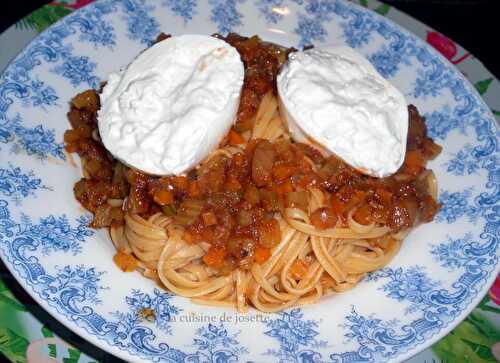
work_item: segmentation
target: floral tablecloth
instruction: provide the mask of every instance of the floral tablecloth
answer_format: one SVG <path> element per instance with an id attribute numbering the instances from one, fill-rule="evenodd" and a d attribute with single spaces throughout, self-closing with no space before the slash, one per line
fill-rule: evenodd
<path id="1" fill-rule="evenodd" d="M 115 362 L 119 360 L 84 341 L 56 322 L 24 293 L 4 267 L 0 265 L 0 350 L 10 361 L 35 363 L 50 362 L 76 363 L 101 362 Z M 497 278 L 495 285 L 468 317 L 448 335 L 430 348 L 420 353 L 407 362 L 413 363 L 433 362 L 476 362 L 483 363 L 500 361 L 500 278 Z M 391 19 L 424 39 L 439 51 L 463 73 L 476 87 L 499 121 L 500 119 L 500 83 L 474 56 L 445 36 L 389 6 L 373 0 L 352 0 Z M 95 0 L 61 0 L 44 6 L 29 15 L 0 35 L 0 73 L 7 66 L 8 62 L 40 32 L 62 17 Z"/>

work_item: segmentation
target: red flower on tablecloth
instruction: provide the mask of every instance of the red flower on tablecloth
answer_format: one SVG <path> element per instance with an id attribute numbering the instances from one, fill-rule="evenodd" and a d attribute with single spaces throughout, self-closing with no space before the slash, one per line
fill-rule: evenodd
<path id="1" fill-rule="evenodd" d="M 55 1 L 50 3 L 50 5 L 58 5 L 73 9 L 78 9 L 93 2 L 94 0 L 70 0 L 68 1 Z"/>
<path id="2" fill-rule="evenodd" d="M 457 64 L 463 61 L 470 56 L 470 53 L 466 52 L 460 57 L 456 58 L 458 52 L 456 44 L 451 40 L 442 34 L 434 31 L 427 32 L 427 42 L 431 45 L 450 61 L 454 64 Z"/>
<path id="3" fill-rule="evenodd" d="M 21 20 L 16 25 L 16 27 L 25 28 L 29 28 L 41 32 L 57 21 L 75 10 L 91 3 L 96 0 L 57 0 L 49 3 L 36 10 Z"/>
<path id="4" fill-rule="evenodd" d="M 91 3 L 92 2 L 96 0 L 77 0 L 73 5 L 72 7 L 75 9 L 78 9 L 86 5 Z"/>
<path id="5" fill-rule="evenodd" d="M 500 275 L 496 278 L 495 282 L 491 288 L 489 292 L 490 297 L 491 299 L 495 304 L 500 305 Z"/>

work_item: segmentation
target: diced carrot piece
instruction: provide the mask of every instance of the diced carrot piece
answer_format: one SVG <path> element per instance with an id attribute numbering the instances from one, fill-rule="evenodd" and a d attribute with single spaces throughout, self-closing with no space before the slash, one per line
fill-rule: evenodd
<path id="1" fill-rule="evenodd" d="M 277 194 L 281 195 L 285 195 L 286 194 L 294 191 L 293 183 L 289 180 L 286 180 L 286 181 L 280 184 L 276 185 L 274 187 Z"/>
<path id="2" fill-rule="evenodd" d="M 392 193 L 382 188 L 377 188 L 376 193 L 376 194 L 380 199 L 384 205 L 388 205 L 391 203 L 392 199 Z"/>
<path id="3" fill-rule="evenodd" d="M 297 259 L 292 265 L 290 269 L 290 272 L 293 278 L 298 279 L 304 278 L 308 270 L 308 264 L 304 261 L 301 259 Z"/>
<path id="4" fill-rule="evenodd" d="M 189 185 L 189 181 L 186 176 L 175 176 L 172 178 L 172 182 L 176 188 L 183 190 L 187 190 Z"/>
<path id="5" fill-rule="evenodd" d="M 225 258 L 226 253 L 225 249 L 219 248 L 212 246 L 208 251 L 203 257 L 203 262 L 209 266 L 217 268 L 222 266 Z"/>
<path id="6" fill-rule="evenodd" d="M 201 232 L 200 236 L 200 240 L 210 243 L 214 242 L 214 236 L 215 234 L 213 229 L 211 228 L 204 228 Z"/>
<path id="7" fill-rule="evenodd" d="M 65 146 L 65 150 L 69 153 L 73 153 L 77 151 L 78 149 L 78 144 L 73 144 L 67 143 Z"/>
<path id="8" fill-rule="evenodd" d="M 189 197 L 194 198 L 201 196 L 201 189 L 198 181 L 194 180 L 189 183 L 188 192 Z"/>
<path id="9" fill-rule="evenodd" d="M 255 251 L 254 258 L 255 256 L 255 262 L 261 264 L 267 261 L 271 255 L 271 251 L 270 249 L 265 247 L 259 246 Z"/>
<path id="10" fill-rule="evenodd" d="M 174 201 L 174 196 L 172 192 L 172 191 L 167 190 L 163 189 L 158 191 L 154 194 L 154 198 L 153 198 L 156 203 L 163 206 L 163 205 L 172 204 Z"/>
<path id="11" fill-rule="evenodd" d="M 133 256 L 129 254 L 125 253 L 121 251 L 118 251 L 113 258 L 113 260 L 118 267 L 123 271 L 126 272 L 130 272 L 135 271 L 138 265 L 138 263 L 137 259 Z"/>
<path id="12" fill-rule="evenodd" d="M 193 234 L 187 231 L 186 230 L 183 234 L 183 240 L 188 243 L 193 243 L 195 242 L 195 238 Z"/>
<path id="13" fill-rule="evenodd" d="M 332 208 L 335 212 L 338 215 L 342 215 L 342 212 L 343 214 L 345 208 L 345 204 L 338 198 L 334 195 L 331 199 L 332 204 Z"/>
<path id="14" fill-rule="evenodd" d="M 246 142 L 245 140 L 240 134 L 233 130 L 230 130 L 229 135 L 229 144 L 234 145 L 238 145 L 243 144 Z"/>
<path id="15" fill-rule="evenodd" d="M 284 180 L 288 178 L 293 175 L 296 171 L 296 167 L 280 164 L 282 165 L 278 165 L 274 166 L 273 171 L 273 176 L 275 180 L 280 180 L 278 181 Z"/>

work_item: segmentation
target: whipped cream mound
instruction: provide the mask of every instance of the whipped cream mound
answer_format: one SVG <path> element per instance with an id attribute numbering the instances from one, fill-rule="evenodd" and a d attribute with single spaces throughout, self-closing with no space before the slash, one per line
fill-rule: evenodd
<path id="1" fill-rule="evenodd" d="M 366 174 L 378 177 L 384 177 L 396 172 L 404 162 L 409 118 L 406 101 L 402 93 L 380 75 L 368 60 L 349 47 L 335 47 L 315 48 L 305 51 L 292 53 L 278 76 L 277 85 L 280 102 L 280 110 L 294 139 L 299 142 L 307 142 L 318 146 L 327 154 L 334 154 L 353 167 Z"/>
<path id="2" fill-rule="evenodd" d="M 222 40 L 208 36 L 196 35 L 182 35 L 161 41 L 143 52 L 123 71 L 111 74 L 101 94 L 101 108 L 98 114 L 98 125 L 101 138 L 106 148 L 118 159 L 130 166 L 154 175 L 177 175 L 187 171 L 196 165 L 214 149 L 229 130 L 236 118 L 244 76 L 244 67 L 237 50 Z"/>

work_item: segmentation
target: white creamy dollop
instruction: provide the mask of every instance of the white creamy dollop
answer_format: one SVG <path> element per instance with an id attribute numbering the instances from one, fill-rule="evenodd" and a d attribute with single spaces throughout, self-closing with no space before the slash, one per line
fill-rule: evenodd
<path id="1" fill-rule="evenodd" d="M 326 153 L 333 153 L 350 165 L 364 173 L 378 177 L 387 176 L 397 171 L 404 161 L 408 128 L 408 113 L 406 101 L 402 93 L 380 75 L 367 59 L 348 47 L 341 46 L 337 47 L 314 48 L 306 51 L 292 53 L 278 76 L 277 84 L 280 101 L 280 109 L 283 114 L 293 138 L 300 142 L 308 142 L 320 147 Z"/>
<path id="2" fill-rule="evenodd" d="M 229 130 L 236 117 L 244 75 L 244 67 L 237 50 L 224 41 L 210 36 L 194 35 L 184 35 L 166 39 L 154 45 L 140 54 L 125 70 L 110 75 L 108 81 L 101 94 L 101 108 L 98 114 L 98 125 L 101 138 L 106 148 L 117 158 L 126 164 L 151 174 L 160 175 L 180 174 L 195 166 L 214 149 Z"/>

